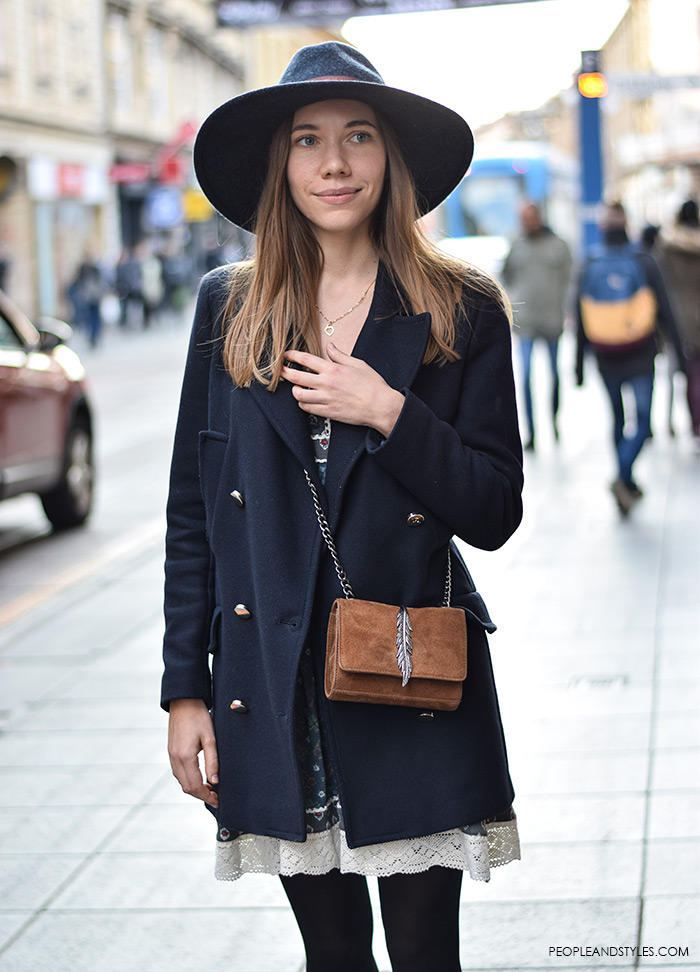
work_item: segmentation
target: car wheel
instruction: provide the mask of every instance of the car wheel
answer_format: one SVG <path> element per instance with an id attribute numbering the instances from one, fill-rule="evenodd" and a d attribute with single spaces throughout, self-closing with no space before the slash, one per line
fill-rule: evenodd
<path id="1" fill-rule="evenodd" d="M 55 490 L 40 496 L 46 515 L 56 529 L 77 526 L 85 522 L 91 510 L 94 484 L 94 472 L 91 430 L 85 421 L 78 419 L 67 435 L 63 476 L 60 484 Z"/>

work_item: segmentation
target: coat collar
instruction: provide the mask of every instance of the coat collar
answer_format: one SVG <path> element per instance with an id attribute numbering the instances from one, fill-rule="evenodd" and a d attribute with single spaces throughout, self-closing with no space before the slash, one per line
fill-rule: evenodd
<path id="1" fill-rule="evenodd" d="M 364 360 L 394 388 L 401 389 L 411 385 L 423 360 L 430 332 L 431 320 L 428 313 L 414 316 L 401 315 L 398 295 L 384 267 L 380 265 L 371 308 L 353 350 L 353 356 Z M 318 482 L 310 436 L 308 414 L 301 410 L 293 396 L 291 383 L 282 382 L 273 394 L 260 384 L 252 384 L 250 391 L 265 416 L 305 469 Z M 364 450 L 367 428 L 334 421 L 328 458 L 327 485 L 329 495 L 338 498 L 354 464 Z"/>

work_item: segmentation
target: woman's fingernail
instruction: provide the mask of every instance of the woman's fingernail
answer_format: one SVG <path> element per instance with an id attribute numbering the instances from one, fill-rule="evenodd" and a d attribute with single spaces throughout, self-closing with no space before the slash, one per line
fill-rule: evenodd
<path id="1" fill-rule="evenodd" d="M 213 775 L 211 778 L 211 782 L 215 784 L 218 784 L 219 780 L 218 775 Z"/>

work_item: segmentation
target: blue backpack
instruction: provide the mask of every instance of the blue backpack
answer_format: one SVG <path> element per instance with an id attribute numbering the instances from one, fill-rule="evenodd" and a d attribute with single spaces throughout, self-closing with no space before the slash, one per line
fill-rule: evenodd
<path id="1" fill-rule="evenodd" d="M 648 284 L 644 268 L 633 246 L 613 247 L 603 245 L 594 249 L 586 263 L 582 274 L 580 294 L 581 314 L 584 332 L 593 346 L 603 350 L 626 349 L 643 341 L 654 332 L 658 307 L 654 294 Z"/>

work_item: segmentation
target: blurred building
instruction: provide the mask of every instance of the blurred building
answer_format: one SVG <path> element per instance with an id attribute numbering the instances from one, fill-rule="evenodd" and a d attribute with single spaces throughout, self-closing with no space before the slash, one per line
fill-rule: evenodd
<path id="1" fill-rule="evenodd" d="M 83 256 L 89 252 L 113 266 L 122 251 L 149 237 L 158 250 L 202 249 L 217 232 L 214 214 L 193 180 L 190 151 L 199 124 L 215 106 L 248 88 L 277 81 L 292 52 L 302 45 L 331 37 L 325 30 L 304 29 L 239 31 L 217 27 L 214 6 L 207 0 L 0 0 L 0 258 L 7 261 L 6 288 L 32 314 L 68 314 L 66 290 Z"/>
<path id="2" fill-rule="evenodd" d="M 56 294 L 84 247 L 100 240 L 110 193 L 107 176 L 111 149 L 105 137 L 107 99 L 102 57 L 103 10 L 98 0 L 4 0 L 1 6 L 0 55 L 0 153 L 11 173 L 0 201 L 0 243 L 9 265 L 7 286 L 31 309 L 38 305 L 47 313 L 57 310 Z M 35 274 L 40 264 L 43 273 Z"/>
<path id="3" fill-rule="evenodd" d="M 659 224 L 669 221 L 684 198 L 700 196 L 700 0 L 629 0 L 629 8 L 600 53 L 601 66 L 609 85 L 609 93 L 600 101 L 605 191 L 606 197 L 623 199 L 636 232 L 648 222 Z M 578 116 L 579 97 L 574 78 L 570 87 L 535 110 L 508 114 L 476 131 L 477 144 L 537 141 L 576 160 L 580 153 Z"/>
<path id="4" fill-rule="evenodd" d="M 602 103 L 606 182 L 610 194 L 622 197 L 638 226 L 646 222 L 661 223 L 669 220 L 682 201 L 692 195 L 700 197 L 700 0 L 631 0 L 628 10 L 602 51 L 603 68 L 609 80 L 610 92 Z"/>

